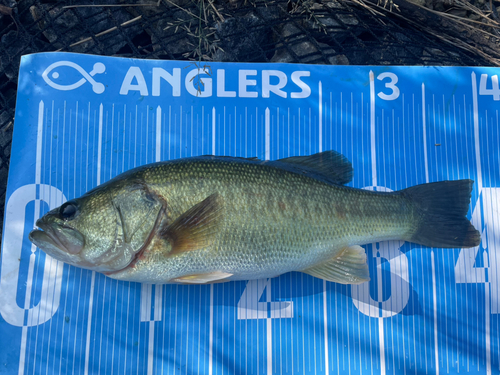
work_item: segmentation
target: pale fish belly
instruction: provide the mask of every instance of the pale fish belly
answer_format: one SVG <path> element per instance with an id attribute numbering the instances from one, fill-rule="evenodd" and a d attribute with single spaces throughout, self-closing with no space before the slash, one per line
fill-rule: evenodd
<path id="1" fill-rule="evenodd" d="M 169 257 L 154 255 L 146 255 L 133 266 L 107 276 L 115 279 L 149 283 L 167 283 L 179 278 L 193 275 L 206 274 L 217 272 L 232 274 L 224 281 L 237 280 L 244 280 L 276 277 L 287 272 L 298 271 L 311 267 L 334 256 L 346 246 L 333 244 L 329 246 L 312 248 L 306 253 L 302 251 L 302 255 L 293 257 L 286 255 L 294 252 L 282 251 L 278 248 L 268 249 L 248 249 L 246 257 L 236 253 L 230 256 L 214 256 L 210 250 L 202 250 Z M 265 257 L 259 254 L 266 253 L 282 254 L 282 256 Z M 226 254 L 230 253 L 229 249 L 221 249 Z M 295 253 L 299 254 L 299 248 Z"/>

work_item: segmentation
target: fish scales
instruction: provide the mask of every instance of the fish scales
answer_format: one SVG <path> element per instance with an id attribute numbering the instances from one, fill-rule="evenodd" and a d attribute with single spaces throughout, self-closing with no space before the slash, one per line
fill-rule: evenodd
<path id="1" fill-rule="evenodd" d="M 102 272 L 115 279 L 150 283 L 202 283 L 274 277 L 290 271 L 299 271 L 330 281 L 348 284 L 357 284 L 369 280 L 365 251 L 359 245 L 389 240 L 406 240 L 426 246 L 447 247 L 473 247 L 479 243 L 480 235 L 466 218 L 473 182 L 469 180 L 448 181 L 419 185 L 397 192 L 378 192 L 343 186 L 352 179 L 352 166 L 344 156 L 332 150 L 308 156 L 284 158 L 277 161 L 211 156 L 187 158 L 143 166 L 127 172 L 48 213 L 36 222 L 39 228 L 30 233 L 30 240 L 51 256 L 73 265 Z"/>
<path id="2" fill-rule="evenodd" d="M 382 194 L 330 184 L 310 177 L 264 164 L 248 162 L 233 163 L 214 159 L 164 164 L 144 170 L 137 177 L 145 182 L 153 192 L 169 202 L 169 216 L 172 220 L 206 197 L 216 192 L 222 195 L 224 219 L 213 245 L 198 252 L 187 252 L 176 257 L 169 257 L 165 250 L 167 244 L 159 245 L 152 251 L 156 256 L 146 257 L 133 269 L 128 269 L 124 274 L 116 274 L 111 277 L 129 279 L 135 274 L 145 272 L 140 267 L 149 268 L 156 274 L 160 274 L 166 267 L 175 279 L 187 273 L 198 274 L 219 270 L 239 276 L 230 279 L 241 279 L 271 277 L 294 270 L 301 270 L 328 259 L 347 246 L 362 242 L 368 237 L 373 241 L 380 241 L 406 235 L 412 229 L 410 209 L 402 196 Z"/>

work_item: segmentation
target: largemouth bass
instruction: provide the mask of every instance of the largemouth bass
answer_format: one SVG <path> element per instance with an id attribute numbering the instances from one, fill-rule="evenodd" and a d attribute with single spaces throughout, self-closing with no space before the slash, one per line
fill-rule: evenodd
<path id="1" fill-rule="evenodd" d="M 354 284 L 369 281 L 369 274 L 364 249 L 358 245 L 389 240 L 404 240 L 431 247 L 463 248 L 477 246 L 481 235 L 466 218 L 473 184 L 471 180 L 447 181 L 420 185 L 390 193 L 363 190 L 343 186 L 351 181 L 353 171 L 350 162 L 339 153 L 328 151 L 314 155 L 270 161 L 229 157 L 202 156 L 157 163 L 130 170 L 49 212 L 35 223 L 41 230 L 33 230 L 29 236 L 30 240 L 49 255 L 69 264 L 103 273 L 115 279 L 147 283 L 206 283 L 274 277 L 290 271 L 300 271 L 332 282 Z"/>

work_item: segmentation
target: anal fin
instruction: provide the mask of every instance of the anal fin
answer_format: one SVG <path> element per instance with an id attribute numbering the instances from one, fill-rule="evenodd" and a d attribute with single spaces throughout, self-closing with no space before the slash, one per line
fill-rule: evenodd
<path id="1" fill-rule="evenodd" d="M 233 274 L 216 271 L 215 272 L 202 274 L 197 274 L 185 276 L 180 277 L 172 280 L 174 282 L 186 284 L 202 284 L 227 281 L 223 279 L 226 279 L 233 275 Z"/>
<path id="2" fill-rule="evenodd" d="M 342 284 L 360 284 L 370 280 L 368 266 L 366 262 L 366 255 L 364 249 L 361 247 L 356 245 L 354 246 L 348 247 L 341 251 L 339 255 L 325 262 L 302 271 L 302 272 L 321 279 Z"/>

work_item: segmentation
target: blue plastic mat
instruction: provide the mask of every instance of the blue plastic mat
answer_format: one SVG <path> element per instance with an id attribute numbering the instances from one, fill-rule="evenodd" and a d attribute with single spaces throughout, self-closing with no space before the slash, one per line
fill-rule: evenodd
<path id="1" fill-rule="evenodd" d="M 500 296 L 500 183 L 499 68 L 314 66 L 285 64 L 195 64 L 178 61 L 148 61 L 62 53 L 29 55 L 22 58 L 6 205 L 2 249 L 0 291 L 0 373 L 28 374 L 423 374 L 449 373 L 500 374 L 499 328 Z M 274 279 L 200 286 L 148 285 L 115 281 L 97 273 L 69 266 L 49 258 L 29 242 L 28 235 L 38 217 L 67 200 L 78 196 L 126 170 L 146 163 L 195 155 L 210 154 L 276 159 L 293 155 L 305 155 L 332 149 L 343 153 L 352 161 L 355 173 L 351 186 L 381 190 L 398 190 L 421 183 L 452 179 L 472 178 L 475 182 L 469 218 L 482 233 L 481 247 L 469 249 L 433 249 L 402 242 L 379 243 L 366 246 L 372 281 L 356 287 L 338 285 L 295 272 Z"/>

